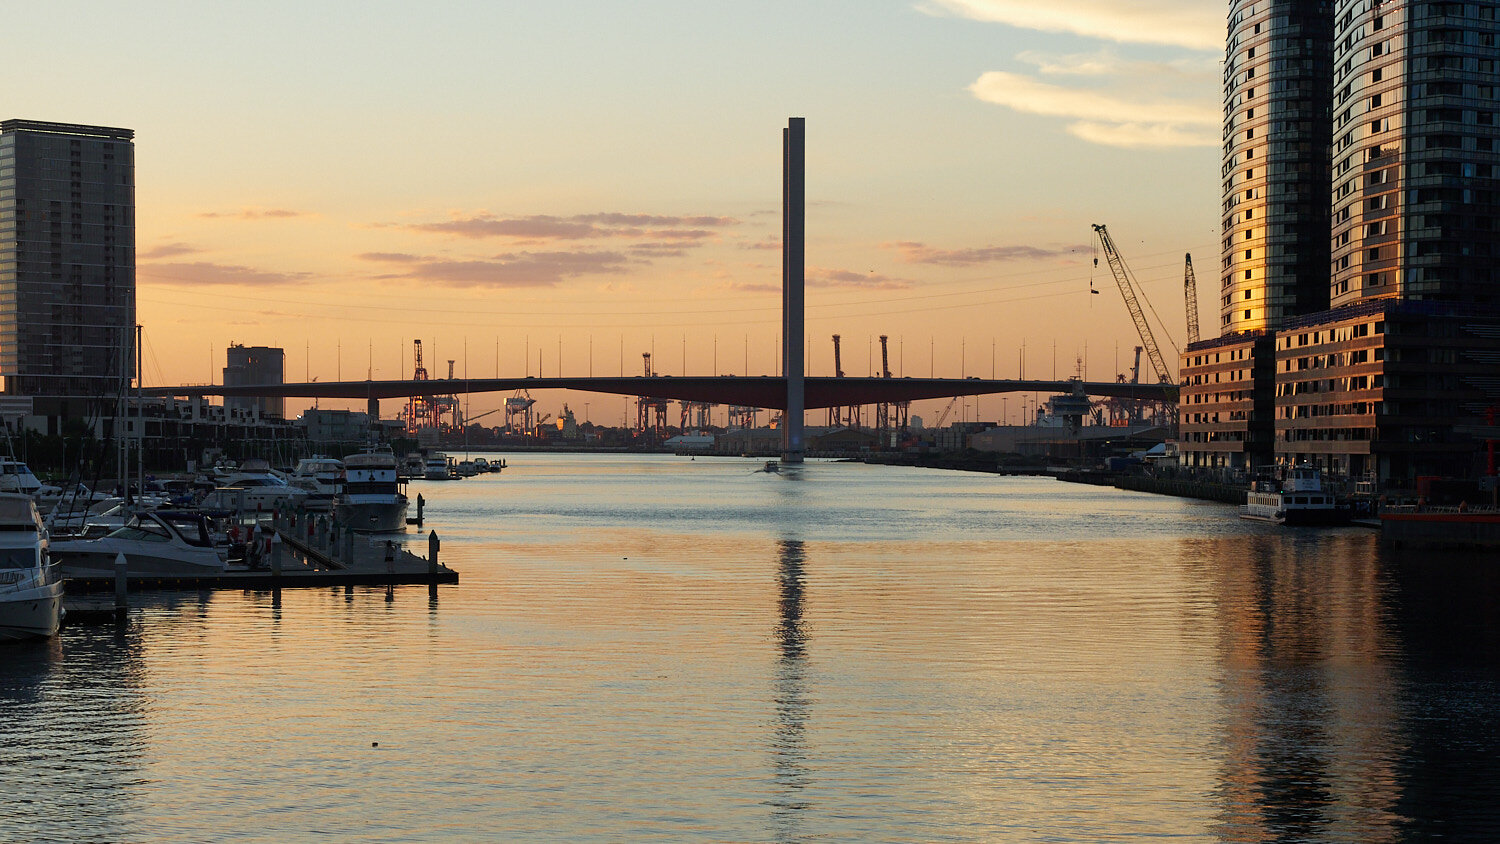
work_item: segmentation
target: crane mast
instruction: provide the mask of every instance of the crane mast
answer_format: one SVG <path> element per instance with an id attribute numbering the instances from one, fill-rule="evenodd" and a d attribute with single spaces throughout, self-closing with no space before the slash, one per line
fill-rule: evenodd
<path id="1" fill-rule="evenodd" d="M 1101 224 L 1093 224 L 1093 229 L 1098 237 L 1108 263 L 1118 285 L 1159 382 L 1169 384 L 1174 382 L 1143 312 L 1128 270 L 1105 226 Z"/>
<path id="2" fill-rule="evenodd" d="M 1200 338 L 1199 318 L 1197 298 L 1196 281 L 1190 253 L 1185 253 L 1185 264 L 1184 291 L 1187 316 L 1187 343 L 1192 344 L 1198 342 Z"/>

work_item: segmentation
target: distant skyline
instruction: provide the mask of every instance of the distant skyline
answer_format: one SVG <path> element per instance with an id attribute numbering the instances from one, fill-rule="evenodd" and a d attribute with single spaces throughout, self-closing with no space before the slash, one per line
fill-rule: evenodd
<path id="1" fill-rule="evenodd" d="M 660 373 L 774 373 L 779 315 L 780 129 L 792 115 L 808 119 L 808 374 L 832 374 L 831 333 L 844 336 L 844 371 L 859 376 L 878 366 L 877 335 L 889 334 L 897 374 L 1016 377 L 1023 343 L 1030 377 L 1062 377 L 1086 351 L 1089 378 L 1104 381 L 1128 369 L 1136 335 L 1106 266 L 1094 267 L 1090 223 L 1105 222 L 1167 325 L 1163 348 L 1183 344 L 1182 253 L 1193 252 L 1201 273 L 1218 255 L 1219 75 L 1226 5 L 1218 2 L 895 0 L 888 2 L 709 4 L 683 2 L 503 4 L 257 4 L 252 11 L 214 5 L 56 3 L 11 9 L 7 117 L 123 126 L 136 130 L 138 314 L 145 330 L 147 384 L 219 382 L 230 342 L 284 347 L 287 379 L 410 378 L 412 339 L 423 339 L 428 370 L 442 378 L 452 358 L 459 376 L 635 374 L 652 347 Z M 593 421 L 618 423 L 620 398 L 541 396 L 544 408 L 590 404 Z M 499 406 L 502 396 L 476 397 L 471 414 Z M 999 417 L 999 398 L 982 400 L 982 417 Z"/>

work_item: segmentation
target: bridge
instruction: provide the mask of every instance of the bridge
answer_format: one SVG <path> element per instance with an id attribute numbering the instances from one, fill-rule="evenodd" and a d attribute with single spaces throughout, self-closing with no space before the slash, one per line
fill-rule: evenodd
<path id="1" fill-rule="evenodd" d="M 805 128 L 803 118 L 792 118 L 783 132 L 782 351 L 781 376 L 641 377 L 519 378 L 314 382 L 295 384 L 157 387 L 141 390 L 144 395 L 169 397 L 236 396 L 365 399 L 370 416 L 378 419 L 380 399 L 531 390 L 559 389 L 782 410 L 786 421 L 782 428 L 782 461 L 792 463 L 802 462 L 804 412 L 809 409 L 1016 392 L 1080 392 L 1092 396 L 1176 402 L 1177 385 L 1105 382 L 866 377 L 806 377 L 803 344 L 786 338 L 805 338 L 804 300 L 805 202 Z"/>
<path id="2" fill-rule="evenodd" d="M 340 381 L 228 386 L 220 385 L 143 388 L 143 395 L 165 397 L 240 396 L 366 400 L 373 415 L 378 416 L 378 401 L 383 399 L 555 389 L 788 410 L 788 379 L 778 376 L 637 376 L 633 377 L 579 377 Z M 810 409 L 1020 392 L 1064 393 L 1078 391 L 1090 396 L 1176 402 L 1177 385 L 1108 382 L 919 378 L 842 377 L 804 377 L 803 382 L 803 409 Z"/>

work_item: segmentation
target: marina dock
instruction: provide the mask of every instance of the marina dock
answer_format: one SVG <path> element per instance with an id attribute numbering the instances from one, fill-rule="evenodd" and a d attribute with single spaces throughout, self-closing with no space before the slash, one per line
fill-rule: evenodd
<path id="1" fill-rule="evenodd" d="M 222 573 L 178 577 L 148 576 L 68 578 L 65 585 L 69 596 L 127 591 L 304 588 L 336 586 L 378 586 L 458 584 L 458 573 L 438 562 L 439 539 L 434 531 L 428 535 L 428 556 L 417 555 L 380 534 L 357 534 L 347 529 L 335 535 L 326 519 L 279 515 L 260 522 L 262 536 L 269 536 L 269 549 L 255 564 L 231 566 Z"/>

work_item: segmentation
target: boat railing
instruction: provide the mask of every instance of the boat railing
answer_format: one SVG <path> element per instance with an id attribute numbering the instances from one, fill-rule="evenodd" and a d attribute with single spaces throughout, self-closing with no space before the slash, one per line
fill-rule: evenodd
<path id="1" fill-rule="evenodd" d="M 1463 505 L 1434 505 L 1420 504 L 1418 505 L 1387 505 L 1380 508 L 1381 514 L 1412 514 L 1416 513 L 1431 514 L 1462 514 L 1466 515 L 1483 514 L 1487 515 L 1500 514 L 1500 508 L 1492 507 L 1478 507 Z"/>

